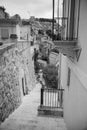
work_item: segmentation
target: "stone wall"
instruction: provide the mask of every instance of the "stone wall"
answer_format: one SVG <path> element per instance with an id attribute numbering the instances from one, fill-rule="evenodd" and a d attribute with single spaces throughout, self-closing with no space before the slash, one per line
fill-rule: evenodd
<path id="1" fill-rule="evenodd" d="M 7 44 L 7 45 L 0 48 L 0 122 L 3 122 L 9 115 L 11 113 L 20 105 L 22 101 L 22 97 L 26 94 L 28 94 L 29 90 L 31 90 L 35 84 L 34 79 L 34 73 L 32 63 L 32 59 L 30 57 L 29 52 L 30 52 L 29 48 L 30 48 L 28 43 L 26 42 L 18 42 L 20 43 L 12 44 Z M 24 43 L 24 47 L 23 45 Z"/>
<path id="2" fill-rule="evenodd" d="M 34 65 L 32 60 L 32 56 L 30 52 L 30 46 L 29 42 L 26 42 L 22 41 L 24 42 L 19 42 L 17 46 L 18 50 L 20 50 L 19 53 L 20 55 L 23 59 L 22 64 L 23 62 L 23 66 L 22 66 L 24 73 L 25 84 L 26 84 L 28 91 L 32 90 L 33 88 L 34 86 L 35 88 L 35 80 L 34 69 Z M 21 74 L 20 75 L 21 77 Z"/>

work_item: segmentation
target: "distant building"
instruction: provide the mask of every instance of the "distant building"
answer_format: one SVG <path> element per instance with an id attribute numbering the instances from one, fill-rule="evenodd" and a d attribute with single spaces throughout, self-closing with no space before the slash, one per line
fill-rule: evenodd
<path id="1" fill-rule="evenodd" d="M 20 37 L 20 23 L 18 19 L 19 18 L 18 15 L 16 15 L 14 16 L 18 18 L 17 19 L 13 17 L 14 18 L 9 18 L 9 15 L 6 11 L 5 13 L 5 8 L 1 6 L 0 7 L 0 38 L 1 42 L 3 40 L 9 40 L 11 35 L 12 34 L 16 34 L 18 38 L 19 41 Z"/>
<path id="2" fill-rule="evenodd" d="M 0 40 L 8 40 L 9 39 L 11 34 L 16 34 L 18 38 L 19 41 L 20 37 L 20 26 L 18 22 L 16 20 L 12 19 L 0 19 Z"/>

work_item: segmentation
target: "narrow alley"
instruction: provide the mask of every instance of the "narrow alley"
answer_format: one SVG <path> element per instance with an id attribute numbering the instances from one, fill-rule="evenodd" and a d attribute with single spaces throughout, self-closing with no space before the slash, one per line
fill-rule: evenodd
<path id="1" fill-rule="evenodd" d="M 1 124 L 0 129 L 1 130 L 66 130 L 66 126 L 65 125 L 64 120 L 63 118 L 49 117 L 45 116 L 41 117 L 43 116 L 38 116 L 38 112 L 37 110 L 40 103 L 40 88 L 41 88 L 40 84 L 36 84 L 36 87 L 31 91 L 29 95 L 25 96 L 23 99 L 23 101 L 20 107 L 13 112 L 9 117 L 9 118 L 6 119 L 4 123 Z"/>

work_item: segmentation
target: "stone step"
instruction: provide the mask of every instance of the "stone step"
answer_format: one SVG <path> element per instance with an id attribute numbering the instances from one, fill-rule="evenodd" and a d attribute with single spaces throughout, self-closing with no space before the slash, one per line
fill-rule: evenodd
<path id="1" fill-rule="evenodd" d="M 38 115 L 41 116 L 45 116 L 56 117 L 60 118 L 58 117 L 63 117 L 63 109 L 59 108 L 54 108 L 43 106 L 39 106 L 38 109 Z"/>

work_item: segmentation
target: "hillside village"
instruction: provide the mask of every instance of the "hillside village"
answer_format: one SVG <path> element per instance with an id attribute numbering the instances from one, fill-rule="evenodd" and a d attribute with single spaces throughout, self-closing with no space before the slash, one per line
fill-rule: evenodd
<path id="1" fill-rule="evenodd" d="M 25 95 L 29 94 L 35 86 L 36 81 L 38 81 L 39 71 L 41 69 L 45 66 L 50 62 L 51 64 L 51 62 L 56 64 L 59 60 L 54 58 L 58 57 L 52 53 L 49 57 L 49 53 L 51 49 L 52 49 L 54 45 L 50 37 L 46 34 L 46 30 L 51 30 L 52 26 L 50 22 L 41 22 L 35 19 L 33 16 L 29 19 L 21 19 L 21 17 L 17 14 L 13 15 L 15 16 L 11 16 L 6 12 L 4 11 L 7 10 L 3 7 L 0 7 L 0 56 L 1 54 L 0 61 L 0 74 L 1 80 L 0 85 L 1 83 L 0 90 L 0 123 L 4 121 L 14 110 L 20 106 Z M 38 53 L 38 58 L 35 58 L 36 54 L 34 50 L 35 50 L 35 48 Z M 53 55 L 54 57 L 51 56 Z"/>
<path id="2" fill-rule="evenodd" d="M 87 23 L 87 0 L 57 0 L 57 5 L 55 2 L 55 0 L 52 0 L 52 18 L 39 18 L 35 16 L 30 16 L 30 10 L 27 12 L 30 17 L 25 18 L 21 18 L 21 14 L 14 14 L 12 17 L 6 10 L 5 6 L 0 6 L 0 130 L 87 130 L 87 31 L 86 27 Z M 17 6 L 18 2 L 19 2 L 20 6 L 25 8 L 30 5 L 30 7 L 34 5 L 36 8 L 35 13 L 40 13 L 39 3 L 40 2 L 40 7 L 44 7 L 47 6 L 47 10 L 50 3 L 49 2 L 44 0 L 43 3 L 46 2 L 44 6 L 42 5 L 42 1 L 27 1 L 25 4 L 26 6 L 22 5 L 23 0 L 20 2 L 18 1 L 14 0 L 17 2 L 16 6 L 19 10 L 19 5 Z M 45 17 L 48 13 L 43 10 Z M 13 5 L 13 1 L 9 4 Z M 55 16 L 55 10 L 57 11 Z M 57 8 L 55 8 L 55 3 Z M 22 13 L 24 14 L 24 10 Z M 42 17 L 42 11 L 41 14 Z"/>
<path id="3" fill-rule="evenodd" d="M 1 26 L 8 26 L 4 24 L 8 24 L 7 23 L 12 25 L 7 25 L 9 26 L 13 26 L 15 25 L 16 27 L 18 39 L 29 39 L 29 34 L 27 33 L 30 33 L 26 31 L 28 31 L 27 29 L 28 25 L 31 29 L 30 28 L 31 32 L 31 34 L 32 32 L 34 36 L 34 34 L 37 35 L 38 33 L 38 32 L 42 31 L 42 34 L 49 35 L 46 33 L 47 31 L 50 32 L 51 39 L 52 37 L 52 19 L 48 19 L 42 18 L 42 21 L 41 18 L 36 18 L 33 16 L 32 16 L 28 19 L 21 19 L 20 15 L 18 14 L 13 15 L 15 16 L 10 16 L 6 11 L 5 13 L 5 9 L 4 7 L 0 7 L 0 11 L 1 13 L 0 18 L 0 22 Z M 58 32 L 61 32 L 61 26 L 57 26 L 59 25 L 55 22 L 57 21 L 55 19 L 54 28 L 54 33 L 56 36 L 59 28 L 60 31 Z M 7 34 L 5 29 L 5 35 L 1 37 L 3 37 L 3 39 L 7 39 L 4 37 L 8 37 L 9 36 L 10 38 L 10 33 L 9 35 L 7 31 Z M 16 34 L 15 33 L 14 30 L 12 33 Z M 27 30 L 24 32 L 22 31 Z M 11 32 L 12 31 L 8 32 L 11 33 Z M 2 25 L 3 24 L 5 25 Z M 20 29 L 17 29 L 18 28 Z M 8 36 L 5 36 L 6 35 Z M 23 36 L 24 35 L 26 36 Z"/>

